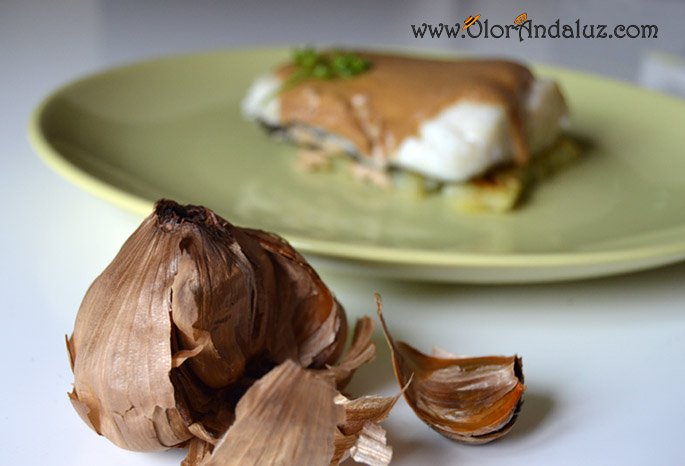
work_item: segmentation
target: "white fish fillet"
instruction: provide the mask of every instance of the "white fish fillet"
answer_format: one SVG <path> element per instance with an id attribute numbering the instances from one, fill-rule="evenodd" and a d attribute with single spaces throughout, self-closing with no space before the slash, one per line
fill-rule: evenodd
<path id="1" fill-rule="evenodd" d="M 513 159 L 512 140 L 505 108 L 499 104 L 465 100 L 459 100 L 449 105 L 435 117 L 428 119 L 420 126 L 416 135 L 404 138 L 387 160 L 388 164 L 417 172 L 428 177 L 447 182 L 465 181 L 481 174 L 496 164 Z M 530 152 L 534 155 L 553 144 L 557 139 L 561 131 L 568 123 L 568 111 L 562 95 L 556 83 L 548 79 L 536 79 L 532 84 L 526 97 L 526 131 Z M 282 82 L 275 76 L 271 74 L 259 77 L 252 85 L 242 103 L 242 110 L 247 118 L 273 126 L 280 126 L 280 105 L 278 96 L 273 97 Z"/>

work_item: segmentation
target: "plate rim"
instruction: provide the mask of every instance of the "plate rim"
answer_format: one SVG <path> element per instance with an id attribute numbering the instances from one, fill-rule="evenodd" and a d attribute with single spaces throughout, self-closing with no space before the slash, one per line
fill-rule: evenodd
<path id="1" fill-rule="evenodd" d="M 596 265 L 615 265 L 625 263 L 624 272 L 642 269 L 640 261 L 671 263 L 685 259 L 685 234 L 682 240 L 660 244 L 592 251 L 533 253 L 487 253 L 447 251 L 434 251 L 410 248 L 400 248 L 314 239 L 292 234 L 277 232 L 302 252 L 335 259 L 402 265 L 430 266 L 444 268 L 483 267 L 502 269 L 518 268 L 525 269 L 546 269 L 564 267 L 586 267 Z M 255 46 L 177 54 L 151 58 L 114 66 L 77 78 L 58 87 L 41 100 L 32 112 L 28 124 L 28 139 L 34 150 L 45 163 L 66 180 L 108 202 L 145 217 L 151 213 L 154 202 L 118 187 L 88 173 L 66 159 L 50 142 L 42 128 L 42 121 L 47 107 L 60 95 L 73 87 L 107 74 L 154 63 L 188 58 L 235 53 L 264 52 L 281 52 L 290 47 L 263 47 Z M 544 71 L 548 70 L 606 81 L 657 97 L 679 101 L 671 96 L 640 87 L 630 82 L 560 66 L 530 63 L 533 69 Z M 367 47 L 367 49 L 413 54 L 431 54 L 437 57 L 456 57 L 469 55 L 442 50 L 429 50 L 406 47 L 378 47 Z M 685 233 L 685 223 L 677 229 Z"/>

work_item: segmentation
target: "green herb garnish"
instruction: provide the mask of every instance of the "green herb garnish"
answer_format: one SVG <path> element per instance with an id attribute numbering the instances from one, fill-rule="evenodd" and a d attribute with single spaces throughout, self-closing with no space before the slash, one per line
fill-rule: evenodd
<path id="1" fill-rule="evenodd" d="M 370 61 L 353 52 L 334 51 L 327 53 L 317 51 L 311 48 L 294 50 L 293 61 L 296 66 L 296 70 L 288 76 L 276 92 L 274 96 L 308 78 L 322 79 L 349 78 L 356 76 L 368 70 L 371 65 Z"/>

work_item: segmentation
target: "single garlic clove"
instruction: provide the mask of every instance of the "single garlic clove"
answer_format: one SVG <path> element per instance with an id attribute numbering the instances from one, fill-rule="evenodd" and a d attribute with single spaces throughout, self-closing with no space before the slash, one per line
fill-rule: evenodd
<path id="1" fill-rule="evenodd" d="M 383 317 L 380 299 L 376 294 L 379 316 L 387 340 L 391 348 L 395 373 L 400 387 L 409 384 L 405 392 L 405 398 L 419 418 L 443 436 L 462 443 L 475 444 L 487 443 L 507 433 L 514 424 L 522 403 L 522 395 L 525 389 L 520 358 L 495 356 L 471 358 L 457 357 L 437 357 L 425 355 L 406 343 L 393 341 Z M 444 350 L 437 353 L 446 356 Z"/>

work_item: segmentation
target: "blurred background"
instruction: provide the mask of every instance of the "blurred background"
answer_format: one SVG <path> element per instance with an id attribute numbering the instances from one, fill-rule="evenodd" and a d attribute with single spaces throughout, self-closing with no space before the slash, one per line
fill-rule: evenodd
<path id="1" fill-rule="evenodd" d="M 504 3 L 492 0 L 438 0 L 414 2 L 348 0 L 344 2 L 300 1 L 282 2 L 277 0 L 247 1 L 218 1 L 150 0 L 139 2 L 124 2 L 101 0 L 61 0 L 49 2 L 5 0 L 1 5 L 0 23 L 3 42 L 13 44 L 12 50 L 3 49 L 3 53 L 21 55 L 21 62 L 33 62 L 36 72 L 50 70 L 58 82 L 61 72 L 68 75 L 102 63 L 123 62 L 160 55 L 239 46 L 294 44 L 388 45 L 432 49 L 445 49 L 505 56 L 571 67 L 639 82 L 649 70 L 655 54 L 671 54 L 672 61 L 685 57 L 685 38 L 682 33 L 682 22 L 685 17 L 685 3 L 681 0 L 611 0 L 599 2 L 587 0 L 563 1 L 524 0 Z M 522 12 L 536 24 L 550 24 L 557 19 L 570 24 L 579 18 L 583 24 L 656 24 L 659 29 L 657 39 L 532 39 L 526 40 L 486 39 L 414 38 L 410 25 L 463 22 L 468 16 L 481 15 L 491 23 L 510 24 Z M 4 73 L 12 72 L 11 68 L 5 67 Z"/>

